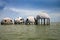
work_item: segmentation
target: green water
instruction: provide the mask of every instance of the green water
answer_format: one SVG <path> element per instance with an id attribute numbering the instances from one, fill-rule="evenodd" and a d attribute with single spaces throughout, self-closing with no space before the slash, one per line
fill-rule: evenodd
<path id="1" fill-rule="evenodd" d="M 49 26 L 45 25 L 47 26 L 41 25 L 0 25 L 0 40 L 60 40 L 60 23 L 51 23 Z"/>

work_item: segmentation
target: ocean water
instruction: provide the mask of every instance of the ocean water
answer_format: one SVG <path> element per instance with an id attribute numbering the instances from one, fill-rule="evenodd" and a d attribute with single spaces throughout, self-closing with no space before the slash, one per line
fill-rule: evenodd
<path id="1" fill-rule="evenodd" d="M 47 26 L 48 25 L 0 25 L 0 40 L 60 40 L 60 23 L 51 23 L 51 24 Z"/>

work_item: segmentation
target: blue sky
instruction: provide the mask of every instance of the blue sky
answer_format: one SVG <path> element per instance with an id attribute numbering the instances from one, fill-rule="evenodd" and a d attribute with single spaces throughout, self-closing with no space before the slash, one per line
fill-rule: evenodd
<path id="1" fill-rule="evenodd" d="M 31 15 L 32 16 L 36 16 L 36 15 L 40 13 L 38 12 L 45 11 L 49 14 L 49 15 L 51 18 L 51 22 L 60 22 L 60 0 L 0 0 L 0 20 L 5 17 L 10 17 L 14 19 L 17 17 L 22 16 L 20 17 L 26 18 L 26 17 Z"/>

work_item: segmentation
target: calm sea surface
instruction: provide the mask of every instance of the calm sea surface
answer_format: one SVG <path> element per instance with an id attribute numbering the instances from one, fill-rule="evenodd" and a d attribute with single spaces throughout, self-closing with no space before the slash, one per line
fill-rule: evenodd
<path id="1" fill-rule="evenodd" d="M 45 25 L 47 26 L 41 25 L 0 25 L 0 40 L 60 40 L 60 23 L 51 23 L 49 26 Z"/>

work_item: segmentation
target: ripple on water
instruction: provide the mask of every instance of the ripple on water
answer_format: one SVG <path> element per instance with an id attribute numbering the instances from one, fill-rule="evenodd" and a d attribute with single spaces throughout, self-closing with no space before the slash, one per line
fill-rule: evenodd
<path id="1" fill-rule="evenodd" d="M 49 26 L 45 25 L 47 26 L 41 25 L 0 25 L 0 40 L 60 40 L 60 24 L 56 25 L 58 24 L 54 25 L 53 24 Z"/>

